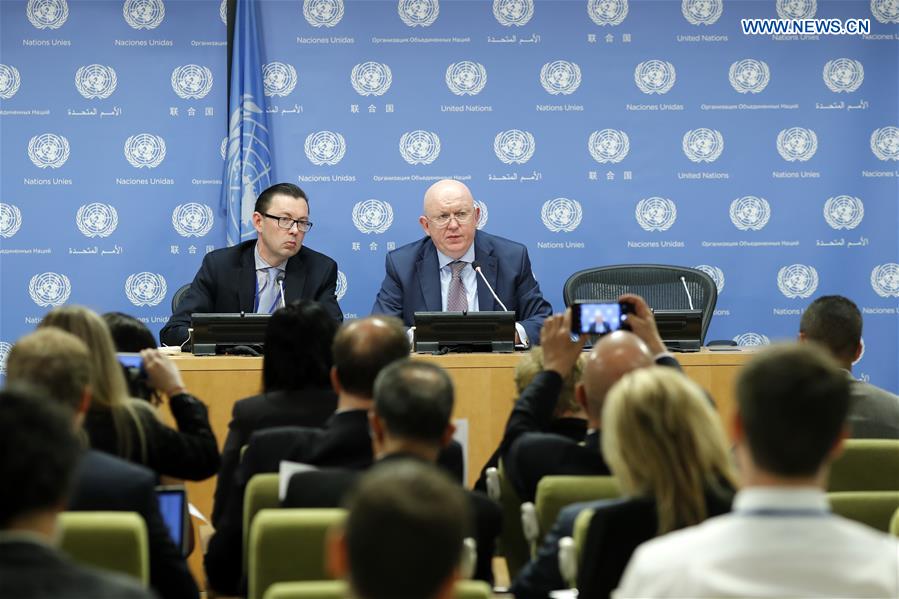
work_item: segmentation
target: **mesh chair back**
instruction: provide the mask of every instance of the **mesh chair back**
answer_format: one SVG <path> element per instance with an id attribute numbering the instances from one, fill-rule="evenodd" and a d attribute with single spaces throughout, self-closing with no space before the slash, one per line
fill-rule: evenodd
<path id="1" fill-rule="evenodd" d="M 186 294 L 190 290 L 191 284 L 189 283 L 180 287 L 175 293 L 172 298 L 172 312 L 175 313 L 182 300 Z"/>
<path id="2" fill-rule="evenodd" d="M 685 283 L 694 308 L 702 311 L 701 343 L 703 343 L 717 302 L 717 287 L 711 277 L 700 270 L 678 266 L 643 264 L 630 264 L 599 267 L 579 271 L 570 276 L 564 285 L 563 296 L 566 306 L 570 306 L 573 301 L 594 299 L 614 301 L 623 293 L 633 293 L 642 296 L 653 310 L 685 310 L 690 308 L 690 302 L 684 287 Z"/>
<path id="3" fill-rule="evenodd" d="M 144 520 L 137 512 L 123 512 L 87 511 L 85 512 L 62 512 L 59 519 L 61 535 L 60 549 L 78 563 L 124 574 L 137 579 L 146 587 L 149 581 L 149 554 L 147 528 Z"/>
<path id="4" fill-rule="evenodd" d="M 570 504 L 601 499 L 618 498 L 621 493 L 618 481 L 612 476 L 544 476 L 538 484 L 536 495 L 536 508 L 537 518 L 540 528 L 540 539 L 546 534 L 555 522 L 561 510 Z"/>
<path id="5" fill-rule="evenodd" d="M 899 491 L 899 440 L 886 439 L 850 439 L 845 442 L 843 453 L 832 463 L 828 487 L 828 492 L 855 491 Z"/>
<path id="6" fill-rule="evenodd" d="M 844 517 L 864 524 L 883 532 L 890 532 L 890 528 L 892 516 L 899 508 L 899 491 L 856 491 L 854 492 L 846 492 L 828 493 L 828 498 L 833 512 Z"/>

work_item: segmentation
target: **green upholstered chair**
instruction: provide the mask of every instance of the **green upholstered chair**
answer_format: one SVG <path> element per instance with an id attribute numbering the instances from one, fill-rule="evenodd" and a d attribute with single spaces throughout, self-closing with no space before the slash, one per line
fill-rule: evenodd
<path id="1" fill-rule="evenodd" d="M 893 515 L 899 508 L 899 491 L 854 491 L 844 492 L 828 493 L 828 500 L 834 513 L 867 525 L 884 532 L 889 532 Z"/>
<path id="2" fill-rule="evenodd" d="M 513 579 L 530 559 L 530 549 L 522 531 L 521 514 L 521 501 L 516 492 L 504 474 L 502 462 L 501 460 L 494 478 L 498 478 L 500 495 L 498 499 L 502 509 L 503 517 L 503 525 L 500 540 L 501 551 L 506 560 L 510 578 Z M 492 472 L 487 476 L 493 476 Z"/>
<path id="3" fill-rule="evenodd" d="M 149 557 L 148 538 L 146 524 L 142 517 L 136 512 L 123 512 L 88 511 L 84 512 L 62 512 L 59 519 L 61 536 L 60 549 L 77 562 L 86 565 L 125 574 L 137 579 L 146 587 L 149 581 Z"/>
<path id="4" fill-rule="evenodd" d="M 899 491 L 899 440 L 863 439 L 850 439 L 845 442 L 844 453 L 832 464 L 828 488 L 828 492 L 859 491 Z"/>
<path id="5" fill-rule="evenodd" d="M 269 586 L 277 582 L 313 580 L 322 580 L 330 578 L 325 565 L 325 540 L 328 530 L 345 519 L 346 511 L 338 508 L 326 509 L 262 509 L 254 519 L 250 528 L 248 570 L 248 599 L 261 599 Z"/>
<path id="6" fill-rule="evenodd" d="M 538 482 L 536 497 L 536 514 L 541 538 L 547 533 L 555 522 L 561 510 L 568 505 L 579 502 L 620 497 L 621 492 L 618 480 L 611 476 L 545 476 Z"/>
<path id="7" fill-rule="evenodd" d="M 893 514 L 890 521 L 889 530 L 892 535 L 899 537 L 899 507 Z"/>
<path id="8" fill-rule="evenodd" d="M 243 561 L 242 561 L 244 573 L 247 573 L 248 555 L 248 540 L 252 522 L 257 513 L 263 509 L 279 508 L 278 487 L 279 478 L 277 473 L 255 474 L 250 480 L 245 490 L 243 510 Z"/>
<path id="9" fill-rule="evenodd" d="M 264 599 L 344 599 L 348 596 L 346 583 L 342 581 L 323 581 L 285 582 L 273 584 L 264 595 Z M 456 599 L 490 599 L 492 595 L 492 590 L 488 584 L 482 581 L 461 581 L 456 584 L 455 593 Z"/>

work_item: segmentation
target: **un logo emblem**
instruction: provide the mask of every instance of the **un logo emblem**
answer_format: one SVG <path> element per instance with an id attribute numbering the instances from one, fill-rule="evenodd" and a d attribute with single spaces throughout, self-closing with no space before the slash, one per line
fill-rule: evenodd
<path id="1" fill-rule="evenodd" d="M 130 164 L 136 168 L 155 168 L 163 161 L 166 155 L 166 145 L 164 140 L 161 136 L 145 133 L 129 136 L 124 145 L 124 155 Z"/>
<path id="2" fill-rule="evenodd" d="M 65 275 L 52 272 L 46 272 L 40 274 L 34 275 L 30 280 L 28 288 L 29 294 L 33 302 L 41 307 L 59 306 L 65 303 L 68 299 L 71 293 L 71 284 L 69 278 Z"/>
<path id="3" fill-rule="evenodd" d="M 222 0 L 220 4 L 219 12 L 220 18 L 223 24 L 227 25 L 227 0 Z"/>
<path id="4" fill-rule="evenodd" d="M 899 160 L 899 128 L 891 126 L 877 129 L 872 133 L 870 141 L 871 150 L 877 158 L 883 161 L 892 160 L 894 161 Z"/>
<path id="5" fill-rule="evenodd" d="M 817 137 L 814 131 L 810 129 L 798 127 L 781 130 L 777 138 L 777 147 L 778 151 L 783 158 L 788 161 L 807 161 L 813 157 L 817 149 Z"/>
<path id="6" fill-rule="evenodd" d="M 754 230 L 761 230 L 766 226 L 770 218 L 771 212 L 769 203 L 763 198 L 749 195 L 737 199 L 732 202 L 729 209 L 729 213 L 731 221 L 738 229 L 743 231 Z"/>
<path id="7" fill-rule="evenodd" d="M 351 72 L 351 83 L 355 91 L 362 96 L 380 96 L 387 92 L 392 82 L 392 74 L 390 69 L 387 64 L 369 61 L 354 66 Z"/>
<path id="8" fill-rule="evenodd" d="M 899 264 L 893 263 L 886 263 L 875 267 L 872 271 L 871 276 L 871 284 L 874 291 L 881 297 L 899 297 Z"/>
<path id="9" fill-rule="evenodd" d="M 214 221 L 212 208 L 207 205 L 199 203 L 187 203 L 176 206 L 172 214 L 172 224 L 176 232 L 183 237 L 202 237 L 209 233 L 213 225 Z"/>
<path id="10" fill-rule="evenodd" d="M 414 130 L 416 131 L 407 132 L 402 135 L 399 144 L 399 150 L 402 157 L 408 164 L 431 164 L 439 155 L 441 147 L 440 140 L 436 133 L 422 130 Z"/>
<path id="11" fill-rule="evenodd" d="M 635 216 L 638 223 L 645 231 L 666 231 L 674 224 L 677 215 L 675 203 L 669 199 L 658 197 L 651 197 L 639 201 L 636 207 Z"/>
<path id="12" fill-rule="evenodd" d="M 409 27 L 425 27 L 429 26 L 435 22 L 439 14 L 439 0 L 399 0 L 398 5 L 398 13 L 402 21 Z"/>
<path id="13" fill-rule="evenodd" d="M 624 131 L 612 129 L 605 129 L 598 131 L 594 131 L 590 136 L 588 142 L 588 149 L 593 159 L 600 163 L 617 163 L 622 161 L 627 155 L 629 151 L 629 138 Z"/>
<path id="14" fill-rule="evenodd" d="M 547 92 L 553 95 L 569 95 L 576 91 L 581 82 L 581 71 L 578 65 L 574 63 L 562 60 L 557 60 L 543 65 L 540 74 L 540 80 L 543 87 Z"/>
<path id="15" fill-rule="evenodd" d="M 816 0 L 776 0 L 776 10 L 780 19 L 809 19 L 815 16 L 817 7 Z"/>
<path id="16" fill-rule="evenodd" d="M 76 214 L 76 224 L 79 230 L 84 236 L 89 238 L 98 237 L 103 238 L 107 237 L 113 233 L 117 227 L 118 221 L 118 217 L 117 212 L 111 204 L 96 203 L 84 204 L 79 208 Z"/>
<path id="17" fill-rule="evenodd" d="M 871 0 L 871 9 L 872 13 L 877 20 L 882 23 L 899 23 L 899 0 Z"/>
<path id="18" fill-rule="evenodd" d="M 67 160 L 70 153 L 70 149 L 68 139 L 62 136 L 50 133 L 47 133 L 30 138 L 27 151 L 30 159 L 38 168 L 60 168 Z"/>
<path id="19" fill-rule="evenodd" d="M 354 226 L 361 232 L 365 234 L 378 233 L 378 234 L 386 232 L 392 224 L 393 220 L 393 210 L 391 205 L 387 202 L 380 201 L 375 199 L 369 199 L 355 204 L 352 213 L 352 218 Z"/>
<path id="20" fill-rule="evenodd" d="M 705 128 L 701 128 L 688 131 L 684 136 L 682 142 L 682 148 L 686 156 L 692 161 L 697 163 L 704 162 L 712 162 L 718 159 L 723 151 L 724 147 L 724 142 L 722 134 L 716 130 Z"/>
<path id="21" fill-rule="evenodd" d="M 134 305 L 139 307 L 146 306 L 155 306 L 162 302 L 165 297 L 167 290 L 167 283 L 164 277 L 160 274 L 148 272 L 140 272 L 128 276 L 125 283 L 125 293 L 129 301 Z"/>
<path id="22" fill-rule="evenodd" d="M 270 97 L 275 96 L 279 96 L 283 97 L 289 95 L 294 89 L 297 83 L 297 74 L 296 70 L 292 65 L 280 62 L 271 62 L 262 66 L 262 73 L 264 89 L 264 94 Z"/>
<path id="23" fill-rule="evenodd" d="M 337 274 L 336 287 L 335 294 L 338 301 L 342 299 L 345 295 L 347 291 L 348 285 L 346 276 L 344 272 L 338 270 Z"/>
<path id="24" fill-rule="evenodd" d="M 183 99 L 201 99 L 205 97 L 212 88 L 213 82 L 213 75 L 211 70 L 207 67 L 194 64 L 189 64 L 175 68 L 172 73 L 171 80 L 171 84 L 173 89 L 178 96 Z"/>
<path id="25" fill-rule="evenodd" d="M 35 28 L 40 29 L 57 29 L 65 23 L 69 14 L 67 0 L 29 0 L 26 9 L 26 14 L 28 19 Z"/>
<path id="26" fill-rule="evenodd" d="M 125 0 L 123 7 L 123 16 L 128 25 L 137 30 L 144 29 L 148 30 L 157 28 L 162 22 L 165 16 L 165 8 L 163 0 Z"/>
<path id="27" fill-rule="evenodd" d="M 523 164 L 529 161 L 535 152 L 535 140 L 533 135 L 529 132 L 517 129 L 511 129 L 497 134 L 494 140 L 494 150 L 497 157 L 500 161 L 506 164 Z"/>
<path id="28" fill-rule="evenodd" d="M 783 267 L 778 271 L 777 280 L 778 287 L 782 294 L 788 298 L 793 299 L 810 297 L 816 290 L 818 285 L 818 274 L 815 268 L 807 265 L 798 264 Z"/>
<path id="29" fill-rule="evenodd" d="M 547 201 L 543 205 L 541 211 L 541 218 L 543 223 L 550 232 L 573 232 L 580 224 L 582 220 L 583 214 L 582 208 L 579 202 L 563 197 Z"/>
<path id="30" fill-rule="evenodd" d="M 10 99 L 16 94 L 20 86 L 21 82 L 20 74 L 17 68 L 13 66 L 4 64 L 0 64 L 0 98 L 5 99 Z"/>
<path id="31" fill-rule="evenodd" d="M 117 76 L 115 70 L 111 67 L 98 64 L 93 64 L 81 67 L 76 71 L 75 78 L 75 85 L 79 93 L 86 99 L 106 99 L 115 91 L 117 83 Z"/>
<path id="32" fill-rule="evenodd" d="M 723 11 L 723 0 L 683 0 L 682 5 L 682 12 L 687 21 L 693 25 L 710 25 L 715 23 L 719 18 Z"/>
<path id="33" fill-rule="evenodd" d="M 860 87 L 864 79 L 864 71 L 862 63 L 857 60 L 845 58 L 839 58 L 841 59 L 831 60 L 826 63 L 823 70 L 823 78 L 826 85 L 831 91 L 836 93 L 845 92 L 854 92 Z"/>
<path id="34" fill-rule="evenodd" d="M 748 332 L 736 336 L 732 339 L 737 343 L 738 346 L 745 347 L 750 347 L 770 345 L 770 340 L 766 335 L 753 332 Z"/>
<path id="35" fill-rule="evenodd" d="M 506 27 L 513 26 L 524 26 L 530 21 L 534 13 L 534 0 L 493 0 L 493 13 L 498 23 Z"/>
<path id="36" fill-rule="evenodd" d="M 735 62 L 730 66 L 729 73 L 729 80 L 733 88 L 740 93 L 758 93 L 764 90 L 770 81 L 770 71 L 768 65 L 763 61 L 752 59 L 744 59 Z"/>
<path id="37" fill-rule="evenodd" d="M 332 27 L 338 24 L 344 15 L 344 7 L 343 0 L 304 0 L 303 5 L 303 15 L 307 22 L 314 27 Z"/>
<path id="38" fill-rule="evenodd" d="M 587 11 L 589 16 L 594 23 L 600 26 L 613 25 L 619 25 L 628 16 L 628 0 L 588 0 Z"/>
<path id="39" fill-rule="evenodd" d="M 701 271 L 708 275 L 714 282 L 716 286 L 719 296 L 725 287 L 725 277 L 723 272 L 719 267 L 702 264 L 700 265 L 694 266 L 694 269 Z"/>
<path id="40" fill-rule="evenodd" d="M 6 366 L 8 355 L 12 349 L 12 345 L 7 342 L 0 342 L 0 374 L 5 375 L 6 373 Z"/>
<path id="41" fill-rule="evenodd" d="M 340 162 L 344 155 L 346 150 L 346 144 L 343 136 L 338 133 L 325 130 L 310 134 L 306 138 L 304 146 L 305 153 L 308 159 L 314 164 L 319 166 L 326 165 L 335 165 Z"/>
<path id="42" fill-rule="evenodd" d="M 22 217 L 20 209 L 14 205 L 4 203 L 0 203 L 0 237 L 9 238 L 15 235 L 21 226 L 22 222 Z"/>
<path id="43" fill-rule="evenodd" d="M 459 96 L 466 95 L 474 96 L 481 92 L 487 81 L 487 73 L 485 67 L 480 63 L 469 61 L 462 61 L 449 65 L 446 71 L 445 80 L 447 85 L 451 92 Z"/>
<path id="44" fill-rule="evenodd" d="M 474 200 L 474 207 L 478 215 L 478 218 L 476 223 L 476 227 L 478 230 L 483 229 L 486 225 L 488 221 L 489 215 L 488 209 L 486 204 L 482 201 Z"/>
<path id="45" fill-rule="evenodd" d="M 644 94 L 665 94 L 672 88 L 676 80 L 676 71 L 674 66 L 669 62 L 658 60 L 650 60 L 639 63 L 636 67 L 634 77 L 637 86 Z"/>
<path id="46" fill-rule="evenodd" d="M 838 230 L 843 229 L 854 229 L 861 223 L 864 216 L 864 207 L 862 202 L 859 198 L 847 195 L 842 195 L 830 198 L 825 202 L 824 209 L 824 217 L 828 225 L 834 229 Z"/>

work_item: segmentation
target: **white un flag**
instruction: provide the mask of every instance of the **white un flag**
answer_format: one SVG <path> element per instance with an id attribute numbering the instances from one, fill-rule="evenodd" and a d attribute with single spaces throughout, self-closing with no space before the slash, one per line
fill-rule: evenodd
<path id="1" fill-rule="evenodd" d="M 254 237 L 255 233 L 252 223 L 253 209 L 257 195 L 271 184 L 272 161 L 270 152 L 268 123 L 265 108 L 264 84 L 261 69 L 264 62 L 260 55 L 259 31 L 257 27 L 257 0 L 236 0 L 231 77 L 230 82 L 228 139 L 225 160 L 225 174 L 223 180 L 222 202 L 226 215 L 227 243 L 232 245 Z"/>

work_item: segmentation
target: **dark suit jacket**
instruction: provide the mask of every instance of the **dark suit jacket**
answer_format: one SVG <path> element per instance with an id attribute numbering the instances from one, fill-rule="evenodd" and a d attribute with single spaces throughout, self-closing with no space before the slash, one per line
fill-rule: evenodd
<path id="1" fill-rule="evenodd" d="M 245 487 L 254 474 L 278 472 L 280 461 L 285 460 L 310 464 L 322 467 L 332 467 L 362 470 L 372 465 L 373 458 L 367 410 L 361 409 L 334 413 L 323 429 L 296 427 L 282 427 L 262 430 L 252 434 L 247 448 L 230 488 L 224 492 L 224 504 L 216 508 L 220 514 L 219 523 L 210 541 L 205 558 L 206 573 L 212 588 L 222 594 L 239 595 L 244 584 L 242 580 L 243 503 Z M 462 450 L 454 441 L 441 455 L 438 463 L 449 470 L 458 480 L 462 480 Z"/>
<path id="2" fill-rule="evenodd" d="M 254 254 L 255 240 L 249 240 L 238 245 L 213 251 L 206 255 L 191 287 L 166 325 L 160 332 L 160 342 L 172 346 L 180 345 L 187 339 L 191 313 L 221 313 L 254 312 L 256 277 Z M 336 298 L 337 263 L 330 257 L 312 250 L 304 245 L 297 254 L 287 261 L 284 284 L 285 301 L 288 303 L 297 299 L 310 299 L 319 302 L 336 321 L 343 321 L 343 315 Z"/>
<path id="3" fill-rule="evenodd" d="M 284 390 L 261 394 L 240 400 L 234 404 L 228 433 L 222 453 L 221 466 L 218 474 L 212 518 L 213 527 L 218 525 L 224 503 L 224 496 L 232 486 L 235 472 L 240 461 L 240 449 L 248 443 L 251 435 L 258 430 L 280 426 L 323 427 L 337 407 L 337 398 L 332 389 L 310 388 L 290 391 Z"/>
<path id="4" fill-rule="evenodd" d="M 79 565 L 49 546 L 31 540 L 5 540 L 0 543 L 0 597 L 12 599 L 28 598 L 33 599 L 151 599 L 155 595 L 141 587 L 137 581 L 125 576 Z"/>
<path id="5" fill-rule="evenodd" d="M 357 485 L 361 476 L 360 472 L 341 469 L 327 469 L 295 474 L 290 479 L 286 496 L 282 503 L 282 507 L 299 508 L 324 508 L 341 506 L 347 496 Z M 477 546 L 477 559 L 475 573 L 475 578 L 493 584 L 492 563 L 496 538 L 502 529 L 502 512 L 500 507 L 480 492 L 466 490 L 473 520 L 472 528 L 467 534 L 475 539 Z M 405 459 L 421 460 L 419 457 L 402 454 L 396 454 L 383 457 L 379 463 Z"/>
<path id="6" fill-rule="evenodd" d="M 98 451 L 91 450 L 86 452 L 80 463 L 67 509 L 74 511 L 135 511 L 145 519 L 148 531 L 151 585 L 164 599 L 196 598 L 199 594 L 197 586 L 188 569 L 186 562 L 174 544 L 160 513 L 155 491 L 156 475 L 150 470 Z"/>
<path id="7" fill-rule="evenodd" d="M 855 379 L 852 377 L 851 388 L 851 405 L 848 418 L 851 428 L 851 438 L 899 439 L 899 397 L 875 386 Z"/>
<path id="8" fill-rule="evenodd" d="M 475 258 L 481 264 L 484 275 L 508 309 L 516 313 L 516 320 L 522 324 L 532 345 L 539 344 L 539 332 L 544 319 L 552 314 L 552 307 L 543 297 L 533 274 L 527 251 L 524 245 L 477 230 L 475 237 Z M 429 236 L 388 253 L 386 260 L 386 274 L 372 310 L 372 314 L 388 314 L 401 318 L 408 327 L 414 325 L 414 313 L 418 311 L 442 311 L 442 305 L 437 251 Z M 479 276 L 477 294 L 480 311 L 502 310 Z"/>

